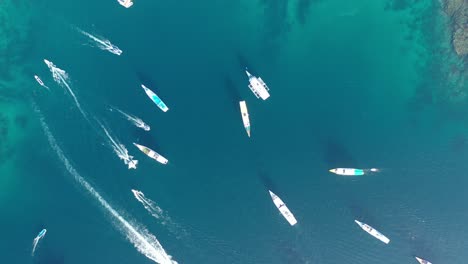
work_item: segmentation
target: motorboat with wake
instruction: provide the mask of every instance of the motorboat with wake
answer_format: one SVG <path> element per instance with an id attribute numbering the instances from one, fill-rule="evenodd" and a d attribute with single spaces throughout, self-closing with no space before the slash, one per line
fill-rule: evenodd
<path id="1" fill-rule="evenodd" d="M 246 68 L 246 70 L 245 71 L 249 79 L 249 84 L 248 86 L 257 98 L 261 98 L 261 99 L 265 100 L 270 97 L 269 90 L 268 86 L 265 83 L 260 77 L 257 77 L 249 73 Z"/>
<path id="2" fill-rule="evenodd" d="M 36 248 L 39 242 L 45 235 L 47 231 L 46 229 L 42 229 L 36 237 L 34 238 L 33 243 L 32 255 L 34 255 L 35 251 Z"/>
<path id="3" fill-rule="evenodd" d="M 150 131 L 150 126 L 145 123 L 142 119 L 130 114 L 128 114 L 117 108 L 112 107 L 108 109 L 111 111 L 113 111 L 115 110 L 125 117 L 128 120 L 132 122 L 135 126 L 140 128 L 146 131 Z"/>
<path id="4" fill-rule="evenodd" d="M 141 86 L 144 90 L 149 98 L 164 112 L 167 112 L 169 109 L 161 99 L 151 90 L 144 85 L 142 83 Z"/>
<path id="5" fill-rule="evenodd" d="M 374 168 L 363 170 L 365 169 L 346 168 L 336 168 L 334 169 L 330 169 L 329 171 L 338 175 L 347 176 L 359 176 L 364 175 L 366 171 L 377 172 L 378 170 L 379 169 Z"/>
<path id="6" fill-rule="evenodd" d="M 145 146 L 134 143 L 133 143 L 137 148 L 149 157 L 153 159 L 154 159 L 162 164 L 167 164 L 168 162 L 168 160 L 164 157 L 153 150 Z"/>
<path id="7" fill-rule="evenodd" d="M 48 88 L 40 78 L 38 75 L 34 75 L 35 80 L 43 87 L 47 89 L 49 89 L 49 86 Z"/>
<path id="8" fill-rule="evenodd" d="M 240 101 L 240 107 L 242 118 L 242 122 L 243 120 L 244 127 L 249 137 L 250 137 L 250 125 L 249 116 L 247 108 L 246 103 L 245 101 Z"/>
<path id="9" fill-rule="evenodd" d="M 282 200 L 275 194 L 271 191 L 269 190 L 270 195 L 275 205 L 284 217 L 289 222 L 291 226 L 294 226 L 297 222 L 297 221 L 294 216 Z"/>
<path id="10" fill-rule="evenodd" d="M 120 4 L 125 7 L 128 8 L 132 6 L 133 5 L 133 1 L 131 0 L 118 0 L 119 4 Z"/>
<path id="11" fill-rule="evenodd" d="M 428 261 L 418 257 L 415 257 L 417 261 L 421 264 L 432 264 L 432 263 Z"/>
<path id="12" fill-rule="evenodd" d="M 390 242 L 390 239 L 389 239 L 378 231 L 376 230 L 372 227 L 367 224 L 364 223 L 357 220 L 354 221 L 365 231 L 374 237 L 387 244 Z"/>

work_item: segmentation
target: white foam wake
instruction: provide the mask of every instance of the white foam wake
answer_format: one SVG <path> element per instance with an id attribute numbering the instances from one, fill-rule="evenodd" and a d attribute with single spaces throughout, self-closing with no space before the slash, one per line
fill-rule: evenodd
<path id="1" fill-rule="evenodd" d="M 163 210 L 159 207 L 151 200 L 145 197 L 143 192 L 136 190 L 132 189 L 131 191 L 132 191 L 135 197 L 139 202 L 143 204 L 144 208 L 154 217 L 158 219 L 164 217 L 167 219 L 165 220 L 170 220 L 170 219 L 167 215 L 166 217 L 163 214 Z"/>
<path id="2" fill-rule="evenodd" d="M 78 29 L 79 32 L 86 36 L 90 38 L 96 46 L 102 50 L 106 50 L 112 53 L 117 55 L 121 55 L 122 54 L 122 50 L 120 50 L 117 46 L 113 45 L 110 41 L 102 37 L 95 36 L 80 29 Z"/>
<path id="3" fill-rule="evenodd" d="M 57 143 L 54 137 L 50 131 L 42 116 L 40 116 L 40 123 L 50 145 L 63 163 L 68 171 L 80 185 L 84 187 L 114 219 L 118 225 L 118 228 L 135 247 L 140 252 L 150 259 L 161 264 L 176 264 L 176 261 L 172 260 L 171 256 L 167 254 L 155 236 L 150 233 L 141 225 L 134 222 L 133 223 L 125 219 L 79 174 L 71 164 Z M 39 109 L 35 110 L 40 114 Z"/>
<path id="4" fill-rule="evenodd" d="M 34 256 L 36 248 L 41 238 L 42 237 L 36 237 L 35 239 L 34 237 L 33 243 L 33 247 L 31 255 Z"/>
<path id="5" fill-rule="evenodd" d="M 137 127 L 144 129 L 142 130 L 148 131 L 150 130 L 150 126 L 146 124 L 143 120 L 135 116 L 128 114 L 124 112 L 119 109 L 116 108 L 112 108 L 110 109 L 111 111 L 115 110 L 121 114 L 131 122 Z"/>
<path id="6" fill-rule="evenodd" d="M 158 206 L 157 206 L 155 202 L 145 196 L 143 192 L 133 189 L 131 190 L 135 197 L 153 217 L 160 221 L 161 224 L 167 227 L 169 231 L 173 234 L 179 239 L 183 239 L 186 243 L 190 240 L 189 235 L 190 236 L 188 232 L 180 225 L 173 221 L 169 215 Z"/>
<path id="7" fill-rule="evenodd" d="M 76 96 L 68 83 L 67 84 L 68 78 L 68 74 L 63 70 L 57 67 L 51 62 L 45 59 L 44 60 L 44 61 L 50 70 L 52 74 L 54 80 L 60 85 L 68 89 L 68 90 L 70 94 L 73 98 L 77 107 L 84 117 L 87 119 L 87 115 L 86 114 L 82 109 L 80 104 Z"/>
<path id="8" fill-rule="evenodd" d="M 128 150 L 126 149 L 125 145 L 121 144 L 117 139 L 112 138 L 112 137 L 108 131 L 103 125 L 99 123 L 99 124 L 105 133 L 109 141 L 109 144 L 120 159 L 123 160 L 126 165 L 128 165 L 128 169 L 132 169 L 130 168 L 136 169 L 137 163 L 138 165 L 138 160 L 134 160 L 132 156 L 128 154 Z"/>

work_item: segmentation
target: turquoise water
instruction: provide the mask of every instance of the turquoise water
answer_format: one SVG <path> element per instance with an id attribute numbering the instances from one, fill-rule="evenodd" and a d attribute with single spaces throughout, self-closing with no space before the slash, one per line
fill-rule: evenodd
<path id="1" fill-rule="evenodd" d="M 460 62 L 451 54 L 446 35 L 447 21 L 434 1 L 343 1 L 339 0 L 293 1 L 136 1 L 133 7 L 125 9 L 114 1 L 98 2 L 86 6 L 79 2 L 50 1 L 6 1 L 0 4 L 1 15 L 0 106 L 2 110 L 0 153 L 0 204 L 2 211 L 3 238 L 0 243 L 0 263 L 155 263 L 136 249 L 128 237 L 131 232 L 116 216 L 121 217 L 146 237 L 154 235 L 168 254 L 179 263 L 414 263 L 414 254 L 436 263 L 459 264 L 466 258 L 468 228 L 464 224 L 468 218 L 465 202 L 467 139 L 466 102 L 447 90 L 466 89 L 448 74 Z M 138 170 L 131 170 L 115 155 L 99 122 L 139 161 Z M 244 67 L 266 80 L 272 96 L 266 101 L 257 100 L 248 88 Z M 48 59 L 69 74 L 68 82 L 86 116 L 80 112 L 68 90 L 54 81 L 42 59 Z M 121 57 L 98 49 L 76 29 L 103 36 L 123 50 Z M 299 223 L 292 227 L 282 218 L 269 197 L 268 188 L 279 195 L 295 215 Z M 339 177 L 327 171 L 334 167 L 379 168 L 380 172 L 355 178 Z M 108 110 L 111 105 L 139 117 L 151 126 L 149 133 L 137 128 L 117 114 Z M 368 223 L 390 238 L 392 242 L 387 246 L 366 234 L 354 222 L 354 218 Z M 146 157 L 133 146 L 132 141 L 149 146 L 170 160 L 165 167 Z M 135 198 L 130 189 L 140 190 L 161 209 L 154 218 Z M 155 106 L 140 87 L 141 82 L 155 91 L 171 109 L 165 114 Z M 249 139 L 243 129 L 238 100 L 247 100 L 253 136 Z M 49 231 L 31 257 L 32 240 L 43 227 Z M 51 90 L 42 89 L 31 77 L 37 73 Z M 116 210 L 114 214 L 104 204 Z"/>

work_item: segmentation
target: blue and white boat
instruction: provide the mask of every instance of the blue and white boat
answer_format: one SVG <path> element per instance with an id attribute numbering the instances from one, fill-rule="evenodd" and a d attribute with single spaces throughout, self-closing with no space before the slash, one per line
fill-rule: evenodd
<path id="1" fill-rule="evenodd" d="M 144 85 L 142 84 L 141 86 L 145 91 L 148 96 L 163 112 L 167 112 L 169 109 L 163 101 L 151 90 Z"/>
<path id="2" fill-rule="evenodd" d="M 38 234 L 36 238 L 39 239 L 43 238 L 45 235 L 47 231 L 46 229 L 42 229 L 39 234 Z"/>
<path id="3" fill-rule="evenodd" d="M 32 255 L 34 255 L 36 248 L 39 242 L 45 235 L 47 231 L 46 229 L 42 229 L 36 237 L 34 238 L 33 243 Z"/>

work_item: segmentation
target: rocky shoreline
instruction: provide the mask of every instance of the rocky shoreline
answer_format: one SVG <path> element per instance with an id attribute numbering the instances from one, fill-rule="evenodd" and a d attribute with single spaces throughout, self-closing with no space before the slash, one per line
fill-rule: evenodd
<path id="1" fill-rule="evenodd" d="M 463 57 L 468 55 L 468 0 L 441 0 L 445 13 L 450 17 L 452 25 L 452 43 L 455 51 L 459 56 Z"/>

